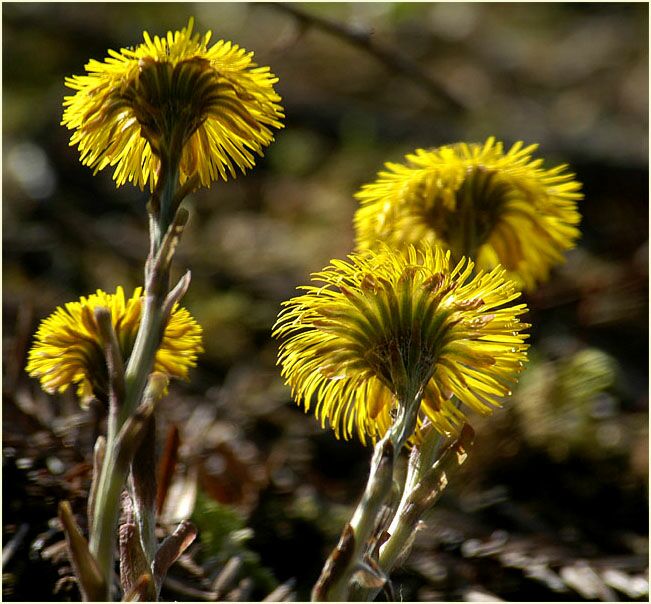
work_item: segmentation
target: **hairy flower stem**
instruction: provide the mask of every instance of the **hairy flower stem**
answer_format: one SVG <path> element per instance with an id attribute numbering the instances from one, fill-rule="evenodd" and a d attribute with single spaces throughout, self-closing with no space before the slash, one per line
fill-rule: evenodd
<path id="1" fill-rule="evenodd" d="M 152 415 L 147 422 L 141 444 L 135 452 L 131 463 L 130 488 L 133 499 L 133 505 L 143 552 L 150 567 L 153 562 L 158 545 L 155 533 L 156 521 L 156 475 L 152 470 L 156 467 L 155 450 L 155 442 L 156 428 L 155 417 Z"/>
<path id="2" fill-rule="evenodd" d="M 388 529 L 389 539 L 380 547 L 380 566 L 387 576 L 393 569 L 394 565 L 414 534 L 415 527 L 420 518 L 413 513 L 413 503 L 411 499 L 413 492 L 423 479 L 427 469 L 432 468 L 437 462 L 437 457 L 440 452 L 440 446 L 445 438 L 441 435 L 431 434 L 421 447 L 414 447 L 410 455 L 407 473 L 401 500 Z M 409 521 L 405 523 L 406 516 L 409 516 Z"/>
<path id="3" fill-rule="evenodd" d="M 409 464 L 402 497 L 387 531 L 388 537 L 379 550 L 378 566 L 384 577 L 388 577 L 395 567 L 410 550 L 420 521 L 425 513 L 432 508 L 448 484 L 449 477 L 466 459 L 474 437 L 474 430 L 466 423 L 458 436 L 453 440 L 447 439 L 443 436 L 434 434 L 430 426 L 429 438 L 424 439 L 422 444 L 413 448 L 410 455 Z M 370 588 L 356 587 L 351 595 L 351 599 L 373 601 L 381 589 L 375 586 Z"/>
<path id="4" fill-rule="evenodd" d="M 113 553 L 117 520 L 120 507 L 120 498 L 128 475 L 130 462 L 143 437 L 147 423 L 153 412 L 155 401 L 159 399 L 166 382 L 166 378 L 161 380 L 161 374 L 153 373 L 143 396 L 143 402 L 124 423 L 117 434 L 109 434 L 110 445 L 103 463 L 97 494 L 89 548 L 97 563 L 98 568 L 104 581 L 106 592 L 103 596 L 103 601 L 111 601 L 113 577 Z"/>
<path id="5" fill-rule="evenodd" d="M 176 160 L 166 154 L 161 157 L 160 178 L 160 184 L 157 186 L 153 196 L 155 203 L 151 204 L 154 216 L 154 227 L 151 237 L 153 248 L 156 252 L 161 247 L 163 239 L 169 227 L 173 221 L 180 200 L 176 195 L 179 190 L 179 170 L 178 163 L 180 160 L 180 152 L 176 152 Z"/>
<path id="6" fill-rule="evenodd" d="M 145 268 L 145 288 L 141 321 L 134 346 L 124 373 L 125 392 L 123 401 L 111 401 L 105 456 L 96 493 L 93 527 L 90 538 L 90 550 L 96 558 L 107 585 L 107 601 L 111 598 L 111 588 L 113 575 L 114 549 L 121 494 L 124 488 L 134 456 L 140 460 L 153 459 L 155 443 L 153 417 L 146 418 L 147 425 L 142 430 L 144 439 L 123 463 L 118 463 L 118 458 L 123 459 L 118 434 L 128 420 L 133 417 L 142 400 L 164 329 L 166 320 L 165 303 L 169 288 L 169 269 L 175 245 L 168 246 L 169 250 L 163 249 L 166 232 L 173 221 L 169 216 L 178 186 L 178 170 L 161 170 L 159 185 L 154 195 L 158 200 L 158 220 L 152 220 L 150 253 Z M 151 485 L 142 485 L 143 471 L 131 472 L 138 484 L 133 485 L 134 507 L 139 526 L 143 549 L 149 563 L 153 562 L 157 545 L 155 535 L 155 498 L 146 494 L 152 492 Z M 152 469 L 147 468 L 149 478 L 153 477 Z M 160 258 L 164 251 L 166 258 Z"/>
<path id="7" fill-rule="evenodd" d="M 115 434 L 110 429 L 107 438 L 107 450 L 100 476 L 97 492 L 92 529 L 89 546 L 91 552 L 95 558 L 104 578 L 107 592 L 104 596 L 105 601 L 112 601 L 113 555 L 115 534 L 120 502 L 120 497 L 127 475 L 127 468 L 120 469 L 116 467 L 116 459 L 117 455 Z"/>
<path id="8" fill-rule="evenodd" d="M 392 490 L 395 459 L 400 452 L 404 444 L 415 428 L 418 412 L 422 398 L 422 388 L 415 395 L 407 397 L 398 406 L 398 412 L 392 425 L 386 434 L 375 446 L 368 480 L 363 496 L 350 521 L 345 528 L 339 544 L 326 563 L 320 576 L 312 592 L 312 601 L 348 601 L 350 592 L 350 582 L 353 575 L 363 564 L 369 541 L 377 527 L 378 516 Z"/>

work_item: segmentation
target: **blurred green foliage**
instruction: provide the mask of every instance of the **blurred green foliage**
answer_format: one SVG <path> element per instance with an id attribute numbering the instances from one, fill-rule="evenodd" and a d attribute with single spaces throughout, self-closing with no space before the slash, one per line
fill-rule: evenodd
<path id="1" fill-rule="evenodd" d="M 520 417 L 521 427 L 526 437 L 533 445 L 547 448 L 553 457 L 562 460 L 568 456 L 572 450 L 577 450 L 587 455 L 599 457 L 606 456 L 627 445 L 622 440 L 623 433 L 616 420 L 620 413 L 618 400 L 608 391 L 616 382 L 617 365 L 614 359 L 599 349 L 587 348 L 554 361 L 540 359 L 534 350 L 528 369 L 523 375 L 519 385 L 515 410 Z"/>
<path id="2" fill-rule="evenodd" d="M 257 589 L 264 593 L 272 591 L 277 585 L 272 573 L 261 565 L 259 555 L 249 549 L 248 544 L 252 536 L 252 530 L 246 527 L 246 518 L 236 510 L 231 507 L 209 499 L 204 495 L 199 495 L 191 519 L 198 529 L 201 546 L 200 560 L 212 564 L 216 564 L 222 567 L 232 558 L 236 557 L 241 560 L 242 566 L 240 576 L 252 578 L 255 582 Z"/>

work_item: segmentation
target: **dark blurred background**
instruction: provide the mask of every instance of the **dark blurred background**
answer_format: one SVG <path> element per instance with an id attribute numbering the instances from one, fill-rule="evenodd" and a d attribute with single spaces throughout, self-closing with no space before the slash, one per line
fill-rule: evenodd
<path id="1" fill-rule="evenodd" d="M 281 594 L 304 601 L 363 487 L 371 449 L 338 441 L 292 403 L 275 364 L 277 345 L 269 336 L 281 302 L 332 258 L 345 256 L 353 247 L 354 193 L 388 161 L 399 161 L 415 148 L 488 138 L 539 144 L 548 166 L 567 161 L 584 184 L 582 239 L 549 283 L 527 298 L 532 326 L 532 359 L 513 400 L 488 420 L 472 419 L 477 435 L 474 450 L 417 537 L 412 555 L 394 577 L 397 596 L 405 600 L 648 600 L 648 5 L 644 3 L 554 4 L 383 3 L 265 4 L 229 3 L 4 3 L 3 10 L 3 599 L 8 600 L 78 599 L 55 519 L 57 500 L 70 499 L 82 522 L 93 434 L 92 414 L 79 409 L 72 395 L 48 397 L 24 373 L 25 356 L 38 322 L 60 305 L 97 290 L 139 286 L 147 249 L 146 194 L 129 185 L 116 190 L 109 169 L 95 176 L 81 164 L 61 122 L 65 75 L 81 74 L 88 59 L 141 42 L 143 29 L 158 35 L 183 27 L 193 15 L 197 31 L 240 43 L 278 76 L 287 124 L 252 173 L 192 194 L 185 202 L 191 217 L 175 261 L 178 273 L 191 267 L 193 280 L 184 302 L 204 328 L 205 350 L 189 383 L 176 384 L 162 404 L 159 425 L 160 446 L 177 427 L 180 440 L 178 467 L 163 517 L 169 521 L 192 514 L 202 536 L 171 573 L 163 595 L 166 599 L 261 599 L 281 584 Z M 228 561 L 235 570 L 229 586 L 215 582 Z"/>

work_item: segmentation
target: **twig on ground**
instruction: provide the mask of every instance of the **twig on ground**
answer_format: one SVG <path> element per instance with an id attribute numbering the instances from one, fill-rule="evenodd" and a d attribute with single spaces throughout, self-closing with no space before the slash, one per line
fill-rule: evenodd
<path id="1" fill-rule="evenodd" d="M 279 9 L 291 15 L 305 26 L 312 26 L 337 37 L 363 50 L 373 56 L 387 67 L 405 77 L 424 89 L 435 98 L 444 103 L 447 109 L 456 112 L 462 112 L 466 110 L 465 104 L 442 85 L 430 77 L 419 63 L 409 57 L 402 54 L 397 50 L 379 42 L 373 38 L 372 31 L 367 31 L 360 28 L 353 28 L 342 23 L 309 13 L 297 8 L 295 4 L 278 2 L 264 5 L 274 8 Z"/>
<path id="2" fill-rule="evenodd" d="M 13 557 L 16 552 L 20 547 L 26 536 L 29 531 L 29 525 L 26 523 L 22 523 L 14 536 L 2 549 L 2 566 L 3 570 L 5 567 Z"/>

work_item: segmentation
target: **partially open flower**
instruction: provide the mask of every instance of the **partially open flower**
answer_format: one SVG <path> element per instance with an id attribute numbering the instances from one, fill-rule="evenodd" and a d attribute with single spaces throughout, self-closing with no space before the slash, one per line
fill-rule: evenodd
<path id="1" fill-rule="evenodd" d="M 77 386 L 77 394 L 83 405 L 94 396 L 105 401 L 108 393 L 108 372 L 99 329 L 93 311 L 100 306 L 110 311 L 112 323 L 123 359 L 127 360 L 132 350 L 140 323 L 143 301 L 141 288 L 136 288 L 132 297 L 126 300 L 122 287 L 118 287 L 114 295 L 100 291 L 59 308 L 41 323 L 30 351 L 26 369 L 30 376 L 39 378 L 43 388 L 47 393 L 63 392 L 73 384 Z M 196 365 L 197 355 L 203 351 L 201 340 L 201 328 L 186 309 L 175 306 L 165 329 L 162 341 L 156 355 L 152 371 L 163 373 L 169 377 L 187 379 L 189 369 Z"/>
<path id="2" fill-rule="evenodd" d="M 479 268 L 489 270 L 500 264 L 508 271 L 508 277 L 528 289 L 547 279 L 552 266 L 564 260 L 563 253 L 574 246 L 579 235 L 577 201 L 581 199 L 580 185 L 564 164 L 544 170 L 542 160 L 531 158 L 536 145 L 525 147 L 518 142 L 506 153 L 501 143 L 490 137 L 484 145 L 460 143 L 431 150 L 421 149 L 406 157 L 406 164 L 387 163 L 375 182 L 364 186 L 356 195 L 361 204 L 355 218 L 358 248 L 363 249 L 374 247 L 379 240 L 404 249 L 410 244 L 436 244 L 451 250 L 454 261 L 466 256 L 472 258 Z"/>
<path id="3" fill-rule="evenodd" d="M 325 285 L 300 287 L 307 292 L 286 302 L 274 329 L 274 335 L 281 338 L 279 364 L 296 400 L 308 410 L 315 404 L 315 414 L 324 427 L 327 420 L 338 435 L 348 439 L 355 433 L 362 442 L 379 439 L 391 425 L 392 409 L 414 395 L 423 395 L 419 420 L 412 442 L 418 441 L 421 427 L 426 417 L 441 433 L 454 434 L 465 417 L 452 398 L 481 413 L 488 413 L 511 393 L 511 389 L 526 360 L 526 335 L 520 332 L 528 326 L 517 318 L 526 311 L 526 306 L 509 304 L 520 295 L 514 284 L 506 279 L 501 268 L 472 277 L 473 263 L 464 259 L 455 266 L 450 264 L 450 255 L 439 248 L 424 247 L 420 252 L 410 246 L 404 254 L 381 244 L 379 252 L 370 250 L 350 255 L 348 261 L 333 260 L 324 270 L 313 275 L 313 280 Z"/>
<path id="4" fill-rule="evenodd" d="M 235 165 L 242 170 L 253 167 L 255 160 L 254 154 L 262 155 L 262 149 L 273 141 L 271 127 L 282 128 L 283 110 L 273 86 L 278 80 L 267 67 L 258 67 L 252 60 L 252 53 L 222 40 L 208 48 L 211 32 L 202 37 L 192 33 L 192 18 L 187 27 L 161 38 L 144 33 L 144 42 L 133 49 L 111 50 L 103 63 L 92 59 L 86 66 L 87 75 L 66 78 L 66 85 L 78 92 L 65 98 L 62 124 L 75 131 L 70 144 L 78 144 L 82 161 L 97 171 L 115 165 L 114 179 L 119 186 L 130 180 L 142 188 L 148 183 L 153 190 L 161 161 L 180 162 L 180 184 L 195 175 L 200 185 L 207 186 L 214 180 L 236 176 Z"/>

